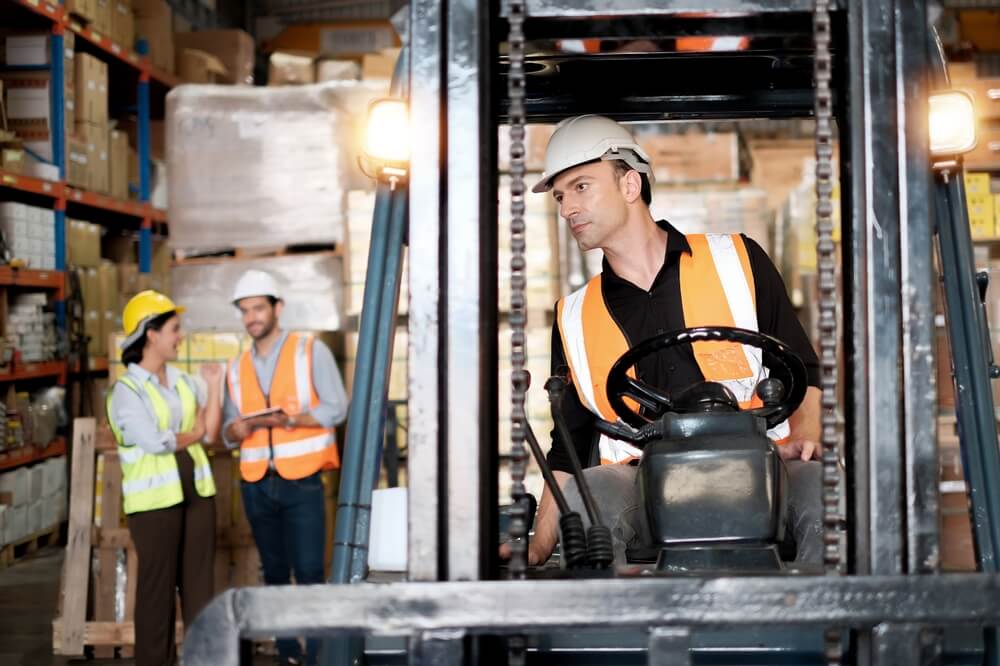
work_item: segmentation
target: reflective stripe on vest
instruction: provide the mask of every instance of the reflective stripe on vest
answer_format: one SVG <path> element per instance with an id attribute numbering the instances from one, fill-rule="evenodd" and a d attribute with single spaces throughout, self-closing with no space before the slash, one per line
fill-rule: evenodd
<path id="1" fill-rule="evenodd" d="M 688 328 L 704 326 L 733 326 L 759 331 L 756 313 L 754 281 L 745 244 L 740 235 L 686 235 L 692 253 L 682 255 L 679 269 L 684 325 Z M 565 354 L 580 401 L 589 410 L 600 418 L 612 422 L 619 421 L 607 398 L 607 378 L 614 362 L 630 348 L 627 339 L 609 312 L 603 297 L 601 275 L 597 275 L 580 289 L 561 300 L 557 306 L 557 319 Z M 742 408 L 756 407 L 762 404 L 753 392 L 757 383 L 768 374 L 762 363 L 760 350 L 752 346 L 728 342 L 700 342 L 692 345 L 695 358 L 706 381 L 721 382 L 734 393 Z M 599 448 L 602 464 L 626 463 L 641 455 L 641 449 L 601 434 Z M 790 431 L 785 421 L 767 432 L 772 439 L 783 440 Z"/>
<path id="2" fill-rule="evenodd" d="M 114 420 L 112 409 L 112 391 L 108 395 L 106 406 L 110 426 L 118 444 L 119 459 L 122 467 L 122 487 L 124 510 L 126 514 L 148 511 L 173 506 L 183 501 L 183 489 L 174 453 L 152 454 L 146 452 L 138 446 L 125 442 L 121 430 Z M 150 380 L 141 388 L 134 379 L 126 375 L 118 380 L 143 399 L 161 431 L 169 429 L 170 407 Z M 215 495 L 215 487 L 208 458 L 201 444 L 195 443 L 186 448 L 194 463 L 194 486 L 200 496 L 209 497 Z M 187 377 L 182 375 L 175 386 L 182 405 L 182 421 L 180 430 L 185 433 L 193 428 L 197 412 L 197 399 Z"/>
<path id="3" fill-rule="evenodd" d="M 290 416 L 306 413 L 320 404 L 313 387 L 312 374 L 313 337 L 307 335 L 290 333 L 280 351 L 268 395 L 263 394 L 250 350 L 246 351 L 230 363 L 227 375 L 230 396 L 242 414 L 256 412 L 271 406 L 280 407 Z M 263 478 L 271 461 L 279 474 L 286 479 L 304 478 L 320 470 L 340 467 L 334 430 L 320 427 L 298 427 L 294 429 L 276 428 L 272 429 L 262 428 L 256 430 L 240 444 L 240 474 L 245 481 L 254 482 Z"/>

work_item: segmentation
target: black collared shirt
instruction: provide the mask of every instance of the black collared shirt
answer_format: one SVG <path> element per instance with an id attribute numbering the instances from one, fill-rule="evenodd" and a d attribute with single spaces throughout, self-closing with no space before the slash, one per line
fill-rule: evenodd
<path id="1" fill-rule="evenodd" d="M 692 251 L 685 236 L 664 219 L 656 223 L 668 233 L 664 263 L 648 292 L 615 274 L 605 258 L 603 265 L 602 293 L 612 317 L 618 322 L 630 347 L 658 334 L 685 328 L 681 303 L 679 268 L 681 254 Z M 819 362 L 812 345 L 790 301 L 782 278 L 766 253 L 755 241 L 743 235 L 754 277 L 759 331 L 780 339 L 801 357 L 806 366 L 810 385 L 819 387 Z M 705 380 L 689 345 L 679 345 L 649 356 L 637 366 L 639 379 L 673 393 Z M 589 465 L 597 437 L 593 426 L 594 416 L 580 401 L 575 388 L 569 387 L 564 398 L 564 414 L 578 455 L 584 467 Z M 563 441 L 553 429 L 551 449 L 547 457 L 552 469 L 567 472 L 572 470 Z M 554 374 L 562 366 L 567 366 L 557 321 L 552 330 L 551 370 Z"/>

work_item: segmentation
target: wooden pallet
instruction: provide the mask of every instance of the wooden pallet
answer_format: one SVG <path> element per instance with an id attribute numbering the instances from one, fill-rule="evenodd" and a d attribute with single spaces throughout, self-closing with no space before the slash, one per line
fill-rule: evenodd
<path id="1" fill-rule="evenodd" d="M 124 524 L 121 500 L 121 467 L 116 450 L 98 437 L 93 419 L 77 419 L 74 424 L 74 453 L 71 478 L 70 533 L 61 587 L 61 610 L 53 625 L 53 648 L 55 655 L 80 656 L 90 647 L 95 658 L 131 657 L 134 649 L 134 615 L 138 558 L 128 530 Z M 228 452 L 210 453 L 216 488 L 216 527 L 215 592 L 219 593 L 230 587 L 260 585 L 260 561 L 238 495 L 238 460 Z M 124 619 L 118 622 L 115 601 L 119 591 L 115 564 L 123 551 L 126 563 Z M 183 629 L 178 602 L 178 643 L 183 639 Z"/>
<path id="2" fill-rule="evenodd" d="M 61 522 L 28 536 L 22 539 L 4 546 L 0 551 L 0 568 L 4 568 L 18 561 L 35 553 L 41 548 L 54 545 L 59 541 Z"/>

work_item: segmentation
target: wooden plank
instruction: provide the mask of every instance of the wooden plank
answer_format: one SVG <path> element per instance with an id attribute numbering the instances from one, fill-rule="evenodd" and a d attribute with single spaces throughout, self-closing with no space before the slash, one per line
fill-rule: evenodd
<path id="1" fill-rule="evenodd" d="M 116 573 L 116 561 L 119 550 L 125 546 L 116 544 L 114 548 L 100 547 L 97 551 L 98 569 L 95 577 L 94 604 L 94 614 L 93 619 L 100 622 L 116 620 L 115 605 L 117 578 Z M 101 527 L 119 529 L 122 511 L 121 498 L 121 468 L 117 451 L 98 454 L 103 459 L 101 485 Z M 114 646 L 97 646 L 95 650 L 95 658 L 114 658 Z M 92 544 L 99 544 L 99 538 L 92 538 Z"/>
<path id="2" fill-rule="evenodd" d="M 219 594 L 230 586 L 232 559 L 232 550 L 229 544 L 225 543 L 222 534 L 228 531 L 232 526 L 233 514 L 233 477 L 234 459 L 230 451 L 216 451 L 212 458 L 213 475 L 216 486 L 215 506 L 216 514 L 216 547 L 213 576 L 214 582 L 214 593 Z"/>
<path id="3" fill-rule="evenodd" d="M 84 641 L 85 645 L 96 646 L 122 646 L 122 652 L 131 651 L 135 641 L 134 623 L 130 621 L 120 623 L 91 621 L 85 623 L 83 630 Z M 53 625 L 53 645 L 61 644 L 63 640 L 62 623 L 57 620 Z M 176 622 L 176 643 L 181 644 L 183 637 L 183 622 Z"/>
<path id="4" fill-rule="evenodd" d="M 132 625 L 134 621 L 134 613 L 136 597 L 138 570 L 138 556 L 135 548 L 131 547 L 126 550 L 126 585 L 125 608 L 125 620 L 122 624 Z M 112 644 L 121 645 L 121 657 L 131 659 L 134 655 L 134 629 L 131 638 L 127 641 L 116 642 Z M 98 644 L 97 639 L 91 644 Z"/>
<path id="5" fill-rule="evenodd" d="M 78 418 L 73 421 L 73 441 L 70 485 L 70 509 L 67 544 L 62 577 L 62 606 L 63 612 L 60 622 L 62 633 L 59 641 L 53 640 L 55 654 L 68 655 L 82 655 L 85 642 L 84 633 L 86 618 L 91 552 L 91 528 L 93 512 L 96 419 L 92 418 Z"/>

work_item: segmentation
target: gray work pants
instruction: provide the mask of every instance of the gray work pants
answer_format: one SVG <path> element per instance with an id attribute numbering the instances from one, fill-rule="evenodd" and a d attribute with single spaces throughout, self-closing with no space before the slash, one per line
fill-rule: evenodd
<path id="1" fill-rule="evenodd" d="M 626 565 L 625 550 L 641 544 L 645 529 L 638 482 L 638 467 L 627 465 L 603 465 L 585 469 L 584 474 L 603 523 L 611 528 L 614 544 L 616 565 Z M 810 567 L 823 565 L 822 486 L 822 465 L 816 461 L 791 460 L 784 462 L 788 473 L 788 524 L 797 545 L 795 564 Z M 566 497 L 571 509 L 580 513 L 586 528 L 591 526 L 575 480 L 571 478 L 565 488 Z"/>

